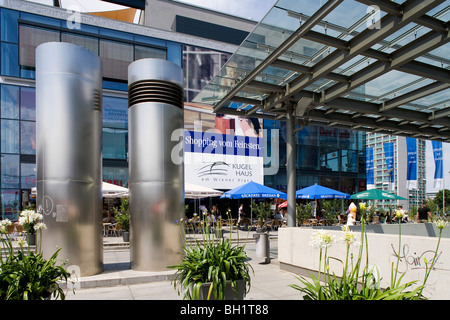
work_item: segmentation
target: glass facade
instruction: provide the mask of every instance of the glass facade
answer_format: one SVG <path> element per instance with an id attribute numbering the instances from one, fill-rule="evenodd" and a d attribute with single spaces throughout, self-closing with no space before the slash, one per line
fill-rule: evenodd
<path id="1" fill-rule="evenodd" d="M 316 183 L 327 187 L 347 193 L 354 193 L 365 189 L 365 148 L 364 133 L 357 131 L 308 125 L 296 132 L 296 190 L 312 185 Z M 264 120 L 265 134 L 270 134 L 271 129 L 279 130 L 279 167 L 277 175 L 266 175 L 264 180 L 267 185 L 282 191 L 287 191 L 286 168 L 286 125 L 284 121 Z"/>
<path id="2" fill-rule="evenodd" d="M 102 61 L 103 83 L 103 136 L 102 143 L 103 165 L 103 181 L 123 186 L 128 186 L 128 122 L 127 67 L 134 60 L 150 57 L 167 59 L 183 67 L 185 79 L 185 101 L 190 102 L 221 69 L 232 54 L 210 49 L 95 26 L 81 24 L 79 29 L 68 28 L 67 21 L 0 7 L 0 74 L 5 78 L 0 87 L 0 142 L 0 189 L 2 216 L 14 220 L 27 202 L 31 189 L 36 186 L 36 110 L 34 80 L 35 76 L 35 49 L 39 44 L 50 41 L 60 41 L 72 43 L 85 47 L 99 55 Z M 356 186 L 365 187 L 365 172 L 361 134 L 355 131 L 331 129 L 314 126 L 308 126 L 297 132 L 297 188 L 317 183 L 347 192 Z M 270 138 L 271 129 L 278 129 L 280 133 L 280 157 L 278 174 L 265 176 L 265 184 L 282 190 L 286 190 L 286 169 L 285 122 L 264 120 L 263 126 Z M 215 128 L 215 115 L 209 111 L 193 108 L 185 108 L 185 130 L 197 130 L 200 124 L 203 131 Z"/>
<path id="3" fill-rule="evenodd" d="M 184 45 L 183 48 L 183 66 L 184 76 L 186 80 L 185 85 L 185 95 L 187 101 L 192 101 L 194 98 L 219 71 L 231 55 L 227 53 L 219 52 L 213 50 Z"/>
<path id="4" fill-rule="evenodd" d="M 36 186 L 36 110 L 34 80 L 35 76 L 35 48 L 42 43 L 53 41 L 61 41 L 76 44 L 87 48 L 100 56 L 102 60 L 104 87 L 113 93 L 103 95 L 103 179 L 108 182 L 126 186 L 128 182 L 127 153 L 128 149 L 128 126 L 127 115 L 128 109 L 127 92 L 127 67 L 133 60 L 152 57 L 156 58 L 169 59 L 178 64 L 182 63 L 180 58 L 181 44 L 130 33 L 124 33 L 109 29 L 81 24 L 79 29 L 70 29 L 66 21 L 4 8 L 0 8 L 0 75 L 8 77 L 0 86 L 0 136 L 1 174 L 0 188 L 2 216 L 15 220 L 18 213 L 28 201 L 31 189 Z M 10 85 L 8 81 L 9 77 L 14 77 Z"/>
<path id="5" fill-rule="evenodd" d="M 15 220 L 19 211 L 26 205 L 31 189 L 36 186 L 36 110 L 34 80 L 35 76 L 35 48 L 42 43 L 54 41 L 67 42 L 82 46 L 98 54 L 102 61 L 103 87 L 108 93 L 103 94 L 103 131 L 102 144 L 103 166 L 103 181 L 127 187 L 128 181 L 128 110 L 127 87 L 127 70 L 129 63 L 138 59 L 151 58 L 167 59 L 184 66 L 186 82 L 185 100 L 190 101 L 224 64 L 231 54 L 149 37 L 141 35 L 83 24 L 77 29 L 70 28 L 66 21 L 4 8 L 0 8 L 0 75 L 15 78 L 10 84 L 6 83 L 0 84 L 0 122 L 1 128 L 0 133 L 1 177 L 0 188 L 2 216 Z M 204 123 L 207 127 L 208 119 Z"/>

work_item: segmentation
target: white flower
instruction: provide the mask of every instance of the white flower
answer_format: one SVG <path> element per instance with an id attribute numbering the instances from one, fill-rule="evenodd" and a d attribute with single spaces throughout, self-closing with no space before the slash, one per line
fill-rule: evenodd
<path id="1" fill-rule="evenodd" d="M 396 217 L 399 218 L 403 218 L 404 214 L 403 210 L 396 210 Z"/>
<path id="2" fill-rule="evenodd" d="M 47 229 L 46 225 L 42 222 L 38 222 L 34 227 L 35 232 L 36 231 L 43 230 Z"/>
<path id="3" fill-rule="evenodd" d="M 28 223 L 28 219 L 25 217 L 21 217 L 23 216 L 19 217 L 18 222 L 19 224 L 23 225 L 24 223 Z"/>
<path id="4" fill-rule="evenodd" d="M 18 221 L 19 224 L 27 228 L 33 228 L 35 224 L 39 221 L 43 219 L 43 215 L 32 210 L 23 210 L 20 214 Z"/>
<path id="5" fill-rule="evenodd" d="M 7 227 L 13 224 L 12 223 L 9 219 L 5 219 L 0 221 L 0 233 L 6 233 L 8 232 Z"/>
<path id="6" fill-rule="evenodd" d="M 313 234 L 312 233 L 310 244 L 313 248 L 327 248 L 331 246 L 333 242 L 335 242 L 334 236 L 326 231 L 322 230 L 321 230 L 317 232 Z"/>
<path id="7" fill-rule="evenodd" d="M 24 238 L 20 238 L 16 241 L 18 241 L 18 245 L 21 247 L 28 246 L 27 242 Z"/>
<path id="8" fill-rule="evenodd" d="M 348 230 L 348 226 L 347 229 L 344 233 L 343 237 L 340 239 L 348 245 L 354 245 L 359 246 L 359 244 L 360 244 L 355 235 L 353 232 L 353 231 Z"/>
<path id="9" fill-rule="evenodd" d="M 442 230 L 443 229 L 447 227 L 448 223 L 448 221 L 445 221 L 441 219 L 440 219 L 436 221 L 435 222 L 436 227 Z"/>

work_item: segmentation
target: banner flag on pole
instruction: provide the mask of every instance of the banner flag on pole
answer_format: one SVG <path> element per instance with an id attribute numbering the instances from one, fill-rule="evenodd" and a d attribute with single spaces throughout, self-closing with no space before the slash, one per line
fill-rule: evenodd
<path id="1" fill-rule="evenodd" d="M 373 153 L 373 149 L 374 148 L 370 147 L 366 149 L 366 178 L 367 182 L 366 183 L 366 187 L 368 190 L 374 188 L 374 164 Z"/>
<path id="2" fill-rule="evenodd" d="M 395 178 L 394 171 L 394 145 L 391 141 L 390 143 L 384 143 L 384 149 L 386 165 L 389 176 L 389 190 L 393 190 L 394 186 L 394 176 Z"/>
<path id="3" fill-rule="evenodd" d="M 434 182 L 434 186 L 432 186 L 436 189 L 443 189 L 443 157 L 442 142 L 440 141 L 432 141 L 433 152 L 435 164 Z"/>
<path id="4" fill-rule="evenodd" d="M 410 189 L 416 189 L 418 188 L 417 177 L 417 143 L 416 138 L 411 138 L 407 137 L 406 139 L 407 145 L 407 188 Z"/>

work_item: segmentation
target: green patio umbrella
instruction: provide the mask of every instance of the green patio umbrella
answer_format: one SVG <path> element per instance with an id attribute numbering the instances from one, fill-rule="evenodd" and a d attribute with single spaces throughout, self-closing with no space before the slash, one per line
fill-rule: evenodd
<path id="1" fill-rule="evenodd" d="M 377 189 L 370 189 L 365 191 L 364 191 L 351 195 L 350 199 L 367 200 L 407 200 L 407 199 L 391 193 Z"/>

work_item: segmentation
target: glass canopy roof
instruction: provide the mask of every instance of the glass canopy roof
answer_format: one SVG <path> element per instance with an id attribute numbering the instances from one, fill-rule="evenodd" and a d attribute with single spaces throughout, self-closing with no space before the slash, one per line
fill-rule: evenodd
<path id="1" fill-rule="evenodd" d="M 241 45 L 218 74 L 193 101 L 200 103 L 213 104 L 214 112 L 273 119 L 282 119 L 286 117 L 288 106 L 293 108 L 297 125 L 312 124 L 406 136 L 450 142 L 450 1 L 436 0 L 409 0 L 403 1 L 377 0 L 279 0 Z"/>

